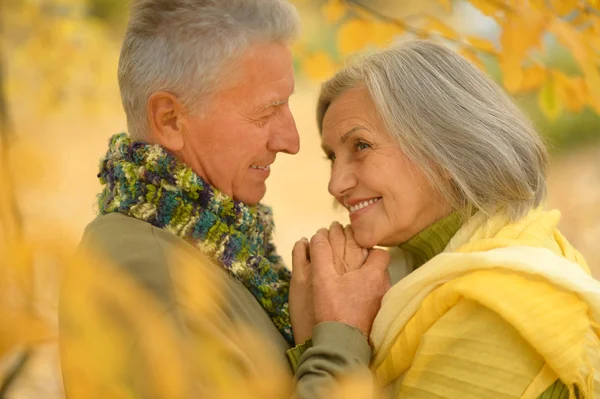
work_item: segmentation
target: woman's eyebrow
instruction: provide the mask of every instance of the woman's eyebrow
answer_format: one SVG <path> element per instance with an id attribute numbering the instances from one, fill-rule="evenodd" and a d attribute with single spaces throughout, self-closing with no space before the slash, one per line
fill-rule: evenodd
<path id="1" fill-rule="evenodd" d="M 341 136 L 340 141 L 343 144 L 345 144 L 352 135 L 361 130 L 367 130 L 367 129 L 361 126 L 356 126 L 354 127 L 345 133 Z"/>

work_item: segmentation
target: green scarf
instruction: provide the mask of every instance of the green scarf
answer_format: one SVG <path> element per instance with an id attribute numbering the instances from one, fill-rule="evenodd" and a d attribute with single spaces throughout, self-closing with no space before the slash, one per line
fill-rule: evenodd
<path id="1" fill-rule="evenodd" d="M 121 132 L 110 139 L 108 152 L 101 161 L 99 178 L 104 187 L 98 198 L 100 215 L 116 212 L 144 221 L 174 234 L 184 239 L 220 264 L 249 290 L 269 315 L 280 332 L 289 344 L 294 345 L 288 309 L 288 297 L 290 274 L 277 254 L 272 239 L 274 225 L 271 209 L 261 204 L 251 207 L 229 197 L 207 183 L 187 166 L 159 146 L 131 140 L 127 134 Z"/>

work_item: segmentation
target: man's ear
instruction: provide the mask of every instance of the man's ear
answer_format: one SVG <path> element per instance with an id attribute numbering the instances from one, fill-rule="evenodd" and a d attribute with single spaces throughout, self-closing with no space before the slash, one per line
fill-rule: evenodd
<path id="1" fill-rule="evenodd" d="M 152 137 L 154 142 L 173 152 L 180 151 L 184 146 L 184 120 L 185 116 L 183 107 L 180 101 L 173 94 L 166 92 L 155 92 L 149 97 L 147 110 Z"/>

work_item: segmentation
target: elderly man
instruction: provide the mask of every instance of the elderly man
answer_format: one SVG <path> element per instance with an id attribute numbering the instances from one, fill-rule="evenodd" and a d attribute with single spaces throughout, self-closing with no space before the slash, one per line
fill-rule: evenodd
<path id="1" fill-rule="evenodd" d="M 121 134 L 111 137 L 108 152 L 101 162 L 100 179 L 104 186 L 99 199 L 99 215 L 86 229 L 81 245 L 99 248 L 120 270 L 124 270 L 171 311 L 175 302 L 170 282 L 167 250 L 177 244 L 191 245 L 215 261 L 230 276 L 225 283 L 227 303 L 221 314 L 233 324 L 249 325 L 280 351 L 282 359 L 294 344 L 287 301 L 290 277 L 272 243 L 272 217 L 269 209 L 259 203 L 266 191 L 265 183 L 278 153 L 296 154 L 299 150 L 299 136 L 287 102 L 294 89 L 293 63 L 289 46 L 297 36 L 299 21 L 294 7 L 284 0 L 136 0 L 133 6 L 119 62 L 119 82 L 130 135 Z M 381 298 L 381 290 L 387 283 L 384 277 L 366 287 L 361 279 L 326 281 L 314 303 L 314 314 L 322 315 L 312 332 L 312 347 L 303 353 L 296 376 L 296 395 L 301 398 L 317 397 L 346 373 L 368 369 L 371 351 L 366 337 Z M 364 271 L 388 262 L 380 255 L 365 263 Z"/>

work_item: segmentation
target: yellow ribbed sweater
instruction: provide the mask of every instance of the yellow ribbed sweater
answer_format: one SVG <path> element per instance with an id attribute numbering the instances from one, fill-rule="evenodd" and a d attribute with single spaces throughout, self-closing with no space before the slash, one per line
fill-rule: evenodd
<path id="1" fill-rule="evenodd" d="M 374 323 L 371 337 L 375 350 L 373 366 L 379 382 L 392 387 L 396 398 L 487 398 L 491 399 L 536 398 L 558 379 L 566 385 L 573 397 L 576 389 L 581 397 L 600 398 L 600 342 L 599 338 L 600 302 L 600 284 L 589 275 L 589 270 L 583 258 L 556 229 L 560 212 L 536 209 L 517 222 L 511 222 L 500 213 L 491 217 L 478 213 L 469 219 L 452 239 L 442 254 L 436 256 L 394 286 L 384 298 L 381 310 Z"/>

